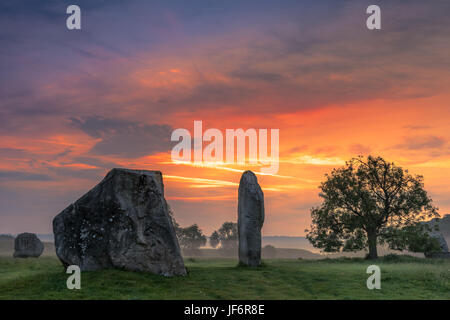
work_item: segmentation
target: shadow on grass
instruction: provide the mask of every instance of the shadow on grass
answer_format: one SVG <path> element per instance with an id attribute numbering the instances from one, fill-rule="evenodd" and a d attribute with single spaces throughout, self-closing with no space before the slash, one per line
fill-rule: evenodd
<path id="1" fill-rule="evenodd" d="M 269 268 L 269 266 L 265 261 L 261 261 L 261 264 L 258 266 L 254 267 L 246 265 L 246 264 L 239 261 L 235 268 L 237 269 L 254 270 L 260 270 Z"/>

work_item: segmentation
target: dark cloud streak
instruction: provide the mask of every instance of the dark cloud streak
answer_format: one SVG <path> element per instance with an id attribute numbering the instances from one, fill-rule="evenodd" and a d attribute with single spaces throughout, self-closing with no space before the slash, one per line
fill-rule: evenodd
<path id="1" fill-rule="evenodd" d="M 32 173 L 27 172 L 15 171 L 2 171 L 4 170 L 0 171 L 0 181 L 4 180 L 11 181 L 48 181 L 53 180 L 49 175 Z"/>
<path id="2" fill-rule="evenodd" d="M 93 147 L 90 153 L 101 155 L 115 155 L 130 158 L 134 158 L 170 150 L 172 146 L 170 139 L 173 128 L 168 125 L 150 124 L 146 124 L 119 119 L 107 118 L 96 116 L 91 117 L 77 118 L 70 118 L 71 125 L 79 129 L 94 138 L 99 138 L 103 139 Z"/>

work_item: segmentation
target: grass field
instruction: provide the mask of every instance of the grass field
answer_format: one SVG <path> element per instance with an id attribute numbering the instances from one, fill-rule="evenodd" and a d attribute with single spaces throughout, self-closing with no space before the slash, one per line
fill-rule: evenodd
<path id="1" fill-rule="evenodd" d="M 324 260 L 266 260 L 261 268 L 253 269 L 238 267 L 236 260 L 221 258 L 185 259 L 189 274 L 184 277 L 167 278 L 155 275 L 117 270 L 108 270 L 82 273 L 81 282 L 81 290 L 67 290 L 66 285 L 67 276 L 56 257 L 42 257 L 38 259 L 16 259 L 8 257 L 0 257 L 0 299 L 446 299 L 450 299 L 450 261 L 421 259 L 412 257 L 387 256 L 376 262 L 370 262 L 357 258 L 347 258 Z M 378 264 L 381 269 L 381 290 L 368 290 L 366 286 L 367 277 L 366 269 L 369 264 Z"/>

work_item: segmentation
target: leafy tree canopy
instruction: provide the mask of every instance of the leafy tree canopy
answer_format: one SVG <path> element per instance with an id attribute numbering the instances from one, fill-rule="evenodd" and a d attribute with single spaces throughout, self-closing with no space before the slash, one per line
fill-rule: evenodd
<path id="1" fill-rule="evenodd" d="M 431 230 L 428 224 L 420 223 L 438 216 L 437 208 L 432 205 L 432 200 L 424 189 L 423 177 L 418 175 L 414 176 L 400 167 L 379 157 L 368 156 L 366 160 L 361 157 L 351 159 L 343 167 L 334 169 L 331 173 L 326 175 L 326 179 L 319 187 L 321 191 L 319 195 L 323 200 L 320 206 L 311 209 L 312 223 L 310 230 L 306 230 L 308 239 L 315 247 L 323 249 L 325 252 L 350 251 L 369 249 L 368 258 L 377 258 L 377 244 L 387 244 L 390 248 L 399 250 L 424 251 L 437 250 L 438 243 L 428 235 Z"/>
<path id="2" fill-rule="evenodd" d="M 218 230 L 213 232 L 210 238 L 210 243 L 213 248 L 216 248 L 220 244 L 221 248 L 226 249 L 232 249 L 237 248 L 238 238 L 238 232 L 237 223 L 231 222 L 225 222 Z"/>

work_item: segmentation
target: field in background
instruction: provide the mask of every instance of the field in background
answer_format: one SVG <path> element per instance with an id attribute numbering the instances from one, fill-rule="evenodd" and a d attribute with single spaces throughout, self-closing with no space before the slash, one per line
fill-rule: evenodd
<path id="1" fill-rule="evenodd" d="M 251 269 L 237 266 L 237 260 L 222 258 L 189 258 L 185 259 L 189 274 L 184 277 L 167 278 L 156 275 L 118 270 L 107 270 L 81 273 L 81 290 L 67 290 L 66 285 L 67 276 L 58 260 L 54 257 L 45 257 L 30 259 L 14 259 L 10 257 L 0 257 L 0 299 L 446 299 L 450 299 L 450 261 L 425 259 L 403 256 L 387 256 L 375 263 L 381 267 L 381 290 L 368 290 L 366 286 L 367 274 L 367 266 L 374 263 L 358 258 L 348 258 L 317 260 L 272 259 L 264 261 L 264 266 L 256 269 Z"/>
<path id="2" fill-rule="evenodd" d="M 322 255 L 313 253 L 309 251 L 300 249 L 280 248 L 276 249 L 277 254 L 276 258 L 295 259 L 299 258 L 308 259 L 319 259 L 324 258 Z M 220 250 L 212 249 L 201 249 L 194 254 L 190 253 L 183 254 L 186 257 L 193 257 L 216 258 L 222 258 L 224 257 Z M 9 257 L 13 255 L 14 249 L 14 241 L 4 241 L 0 241 L 0 256 Z M 42 256 L 52 257 L 56 256 L 55 252 L 54 243 L 44 242 L 44 251 Z"/>
<path id="3" fill-rule="evenodd" d="M 14 251 L 14 242 L 12 239 L 11 241 L 7 240 L 0 240 L 0 256 L 12 256 Z M 44 250 L 42 256 L 56 256 L 54 245 L 55 244 L 51 243 L 44 242 Z"/>
<path id="4" fill-rule="evenodd" d="M 263 258 L 268 259 L 274 258 L 287 259 L 317 259 L 347 257 L 364 257 L 367 253 L 366 251 L 343 253 L 339 253 L 325 254 L 318 249 L 313 247 L 305 237 L 295 236 L 262 236 L 262 247 L 269 245 L 276 248 L 276 253 L 274 255 L 263 249 Z M 223 255 L 225 253 L 212 249 L 209 245 L 196 252 L 184 252 L 185 257 L 215 258 L 230 257 L 230 255 Z M 0 256 L 10 256 L 13 252 L 13 238 L 9 235 L 0 235 Z M 52 234 L 36 234 L 45 244 L 44 256 L 55 256 L 55 252 L 53 242 L 54 238 Z M 450 213 L 442 217 L 439 221 L 440 229 L 446 240 L 450 245 Z M 417 257 L 424 257 L 422 253 L 402 252 L 387 249 L 380 246 L 378 252 L 380 256 L 391 254 L 405 254 Z M 439 220 L 434 219 L 429 222 L 435 224 Z M 237 257 L 237 251 L 234 256 Z"/>
<path id="5" fill-rule="evenodd" d="M 266 255 L 263 249 L 263 259 L 271 259 L 275 258 L 280 259 L 313 259 L 313 260 L 329 258 L 350 257 L 364 257 L 366 253 L 364 251 L 353 253 L 347 253 L 325 254 L 315 253 L 304 249 L 284 248 L 276 248 L 275 252 L 275 256 L 270 255 Z M 194 257 L 195 258 L 237 258 L 237 251 L 235 256 L 228 254 L 224 254 L 221 250 L 213 249 L 209 249 L 201 249 L 195 252 L 183 252 L 184 258 Z M 14 245 L 13 241 L 0 241 L 0 256 L 11 257 L 14 251 Z M 44 257 L 56 257 L 54 243 L 44 242 L 44 251 L 42 255 Z M 399 254 L 399 251 L 385 250 L 380 247 L 379 254 L 381 255 L 385 255 L 393 253 Z M 412 253 L 406 252 L 406 254 L 418 257 L 423 257 L 423 254 Z"/>

